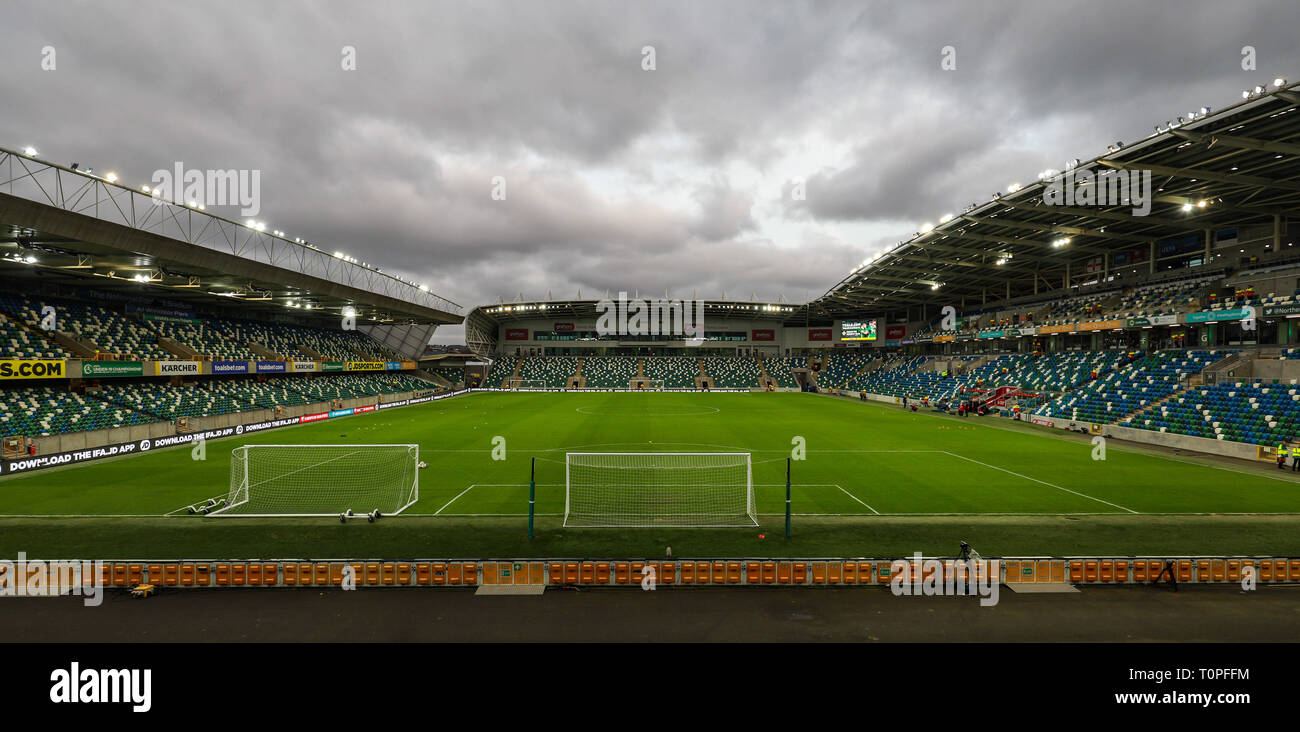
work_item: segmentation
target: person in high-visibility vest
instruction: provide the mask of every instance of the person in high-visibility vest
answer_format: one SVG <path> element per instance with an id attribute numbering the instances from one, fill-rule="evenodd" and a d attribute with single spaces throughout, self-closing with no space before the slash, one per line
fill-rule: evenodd
<path id="1" fill-rule="evenodd" d="M 1292 458 L 1292 472 L 1300 472 L 1300 448 L 1292 447 L 1289 451 Z"/>
<path id="2" fill-rule="evenodd" d="M 1279 444 L 1276 451 L 1278 469 L 1284 469 L 1286 458 L 1288 454 L 1288 451 L 1285 445 Z"/>

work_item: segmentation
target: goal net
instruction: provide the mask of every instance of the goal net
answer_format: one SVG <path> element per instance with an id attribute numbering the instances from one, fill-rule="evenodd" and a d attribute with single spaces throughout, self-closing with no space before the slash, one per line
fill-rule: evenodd
<path id="1" fill-rule="evenodd" d="M 757 525 L 750 453 L 566 453 L 566 498 L 564 527 L 724 527 Z"/>
<path id="2" fill-rule="evenodd" d="M 351 510 L 354 514 L 363 515 L 375 510 L 388 515 L 398 514 L 418 500 L 418 445 L 410 444 L 348 445 L 251 445 L 235 448 L 232 453 L 229 492 L 224 506 L 208 514 L 212 516 L 336 516 Z"/>
<path id="3" fill-rule="evenodd" d="M 550 388 L 544 380 L 513 378 L 506 381 L 506 388 L 516 390 L 544 390 Z"/>

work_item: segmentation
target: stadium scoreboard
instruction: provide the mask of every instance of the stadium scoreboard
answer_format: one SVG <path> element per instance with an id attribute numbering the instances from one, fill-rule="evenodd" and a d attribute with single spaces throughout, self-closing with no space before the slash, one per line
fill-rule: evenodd
<path id="1" fill-rule="evenodd" d="M 846 320 L 841 322 L 841 330 L 840 341 L 872 341 L 877 339 L 877 324 L 876 320 L 867 320 L 863 321 L 851 320 Z"/>

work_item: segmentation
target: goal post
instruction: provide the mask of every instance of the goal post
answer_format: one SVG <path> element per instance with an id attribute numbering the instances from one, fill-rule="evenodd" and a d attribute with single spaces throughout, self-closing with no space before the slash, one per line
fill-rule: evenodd
<path id="1" fill-rule="evenodd" d="M 418 500 L 419 445 L 413 444 L 365 444 L 327 445 L 245 445 L 232 450 L 229 490 L 224 505 L 206 515 L 216 517 L 336 516 L 350 511 L 361 516 L 376 510 L 385 515 L 399 514 Z"/>
<path id="2" fill-rule="evenodd" d="M 757 525 L 750 453 L 566 453 L 565 527 L 736 527 Z"/>

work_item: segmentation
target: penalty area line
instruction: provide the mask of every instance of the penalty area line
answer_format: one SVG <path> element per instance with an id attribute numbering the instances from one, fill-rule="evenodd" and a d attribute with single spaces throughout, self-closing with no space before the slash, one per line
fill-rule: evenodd
<path id="1" fill-rule="evenodd" d="M 1030 481 L 1035 482 L 1069 493 L 1123 510 L 1133 514 L 1139 514 L 1140 512 L 1117 504 L 1038 479 L 961 455 L 952 452 L 944 451 L 948 455 L 1016 476 Z"/>

